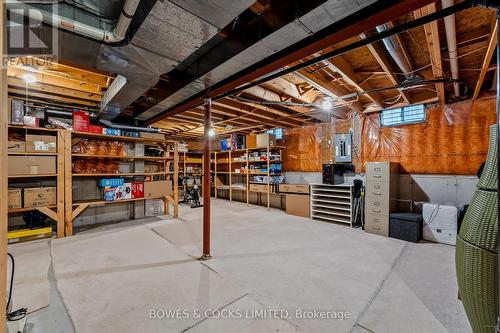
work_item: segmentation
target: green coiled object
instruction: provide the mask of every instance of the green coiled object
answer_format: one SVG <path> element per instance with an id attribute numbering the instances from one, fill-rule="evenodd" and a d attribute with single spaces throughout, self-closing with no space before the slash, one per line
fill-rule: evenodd
<path id="1" fill-rule="evenodd" d="M 456 270 L 458 284 L 464 308 L 474 333 L 490 333 L 495 332 L 496 320 L 499 312 L 498 305 L 498 214 L 497 169 L 497 125 L 492 125 L 490 129 L 490 141 L 488 154 L 484 170 L 475 193 L 464 218 L 456 244 Z"/>

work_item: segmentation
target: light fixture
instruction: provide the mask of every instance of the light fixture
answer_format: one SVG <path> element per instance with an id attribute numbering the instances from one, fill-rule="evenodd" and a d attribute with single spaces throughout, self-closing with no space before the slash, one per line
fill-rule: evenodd
<path id="1" fill-rule="evenodd" d="M 36 76 L 34 74 L 30 73 L 27 73 L 23 75 L 23 80 L 28 84 L 32 84 L 36 82 L 37 80 Z"/>
<path id="2" fill-rule="evenodd" d="M 332 109 L 333 105 L 332 98 L 330 97 L 325 97 L 321 103 L 321 109 L 325 111 L 328 111 Z"/>
<path id="3" fill-rule="evenodd" d="M 209 137 L 214 137 L 216 135 L 216 131 L 212 128 L 210 128 L 208 132 Z"/>

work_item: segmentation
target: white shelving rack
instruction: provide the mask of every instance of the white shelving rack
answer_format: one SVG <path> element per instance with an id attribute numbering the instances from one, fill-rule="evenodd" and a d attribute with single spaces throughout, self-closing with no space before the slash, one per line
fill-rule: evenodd
<path id="1" fill-rule="evenodd" d="M 310 196 L 311 208 L 311 218 L 318 221 L 344 223 L 349 224 L 352 228 L 353 193 L 352 189 L 353 185 L 351 184 L 330 185 L 326 184 L 311 184 L 311 192 Z"/>

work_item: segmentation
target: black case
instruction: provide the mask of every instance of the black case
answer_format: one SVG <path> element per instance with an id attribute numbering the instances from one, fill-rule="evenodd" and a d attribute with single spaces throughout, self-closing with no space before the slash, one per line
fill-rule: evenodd
<path id="1" fill-rule="evenodd" d="M 389 237 L 403 240 L 411 242 L 417 242 L 421 240 L 422 236 L 423 218 L 421 214 L 409 213 L 390 213 L 389 233 Z"/>

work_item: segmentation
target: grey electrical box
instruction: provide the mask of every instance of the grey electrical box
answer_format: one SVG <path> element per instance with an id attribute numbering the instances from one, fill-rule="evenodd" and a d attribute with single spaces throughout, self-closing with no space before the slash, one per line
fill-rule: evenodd
<path id="1" fill-rule="evenodd" d="M 338 163 L 352 162 L 352 138 L 351 134 L 336 134 L 335 137 L 335 162 Z"/>

